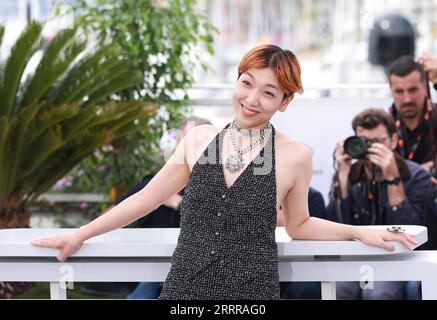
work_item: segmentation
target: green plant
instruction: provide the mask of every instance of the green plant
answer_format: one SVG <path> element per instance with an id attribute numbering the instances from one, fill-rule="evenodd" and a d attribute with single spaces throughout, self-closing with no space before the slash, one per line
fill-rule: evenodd
<path id="1" fill-rule="evenodd" d="M 62 8 L 67 8 L 67 12 L 74 14 L 75 18 L 75 25 L 86 34 L 96 34 L 99 44 L 117 43 L 121 49 L 121 55 L 130 59 L 135 69 L 143 72 L 143 81 L 132 87 L 122 91 L 121 95 L 129 99 L 138 97 L 161 104 L 170 102 L 179 98 L 178 93 L 186 99 L 184 89 L 191 87 L 194 81 L 194 70 L 198 63 L 207 69 L 195 47 L 204 45 L 209 53 L 213 55 L 213 35 L 216 30 L 208 20 L 207 16 L 196 9 L 197 0 L 97 0 L 92 3 L 86 0 L 77 0 L 60 4 L 57 9 L 58 16 L 63 12 Z"/>
<path id="2" fill-rule="evenodd" d="M 85 41 L 80 39 L 74 29 L 62 30 L 46 47 L 41 40 L 42 25 L 37 22 L 30 22 L 12 48 L 6 60 L 0 62 L 0 228 L 24 227 L 28 226 L 30 214 L 29 206 L 33 201 L 96 149 L 135 132 L 142 123 L 146 123 L 155 106 L 138 101 L 133 102 L 108 100 L 114 93 L 137 85 L 141 78 L 138 73 L 133 71 L 127 58 L 114 58 L 118 49 L 116 45 L 101 46 L 91 51 L 85 50 Z M 31 59 L 38 50 L 42 50 L 42 57 L 33 71 L 29 66 Z M 0 26 L 0 43 L 5 29 Z M 25 75 L 25 69 L 30 71 Z"/>
<path id="3" fill-rule="evenodd" d="M 211 55 L 213 51 L 213 34 L 217 31 L 209 22 L 207 16 L 196 8 L 197 0 L 99 0 L 95 1 L 77 0 L 75 1 L 61 2 L 56 9 L 58 17 L 67 14 L 74 15 L 76 27 L 86 35 L 94 35 L 100 45 L 115 43 L 121 48 L 116 55 L 132 62 L 132 66 L 141 73 L 142 80 L 135 86 L 119 91 L 120 99 L 127 100 L 134 98 L 158 104 L 159 110 L 142 129 L 131 135 L 113 143 L 114 152 L 100 152 L 83 162 L 72 174 L 83 192 L 92 192 L 95 187 L 108 194 L 115 186 L 118 195 L 141 179 L 143 175 L 156 172 L 163 160 L 156 156 L 159 151 L 158 141 L 167 127 L 177 127 L 183 116 L 189 113 L 186 89 L 193 85 L 195 68 L 200 66 L 206 69 L 207 67 L 196 48 L 204 46 Z M 94 168 L 105 167 L 108 174 L 96 185 L 92 186 L 90 182 L 97 180 Z M 83 173 L 77 176 L 76 172 Z"/>

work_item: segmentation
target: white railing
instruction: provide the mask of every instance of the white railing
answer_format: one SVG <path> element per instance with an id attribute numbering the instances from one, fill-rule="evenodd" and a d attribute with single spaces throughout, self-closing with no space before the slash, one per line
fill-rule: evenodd
<path id="1" fill-rule="evenodd" d="M 75 282 L 123 282 L 164 281 L 170 267 L 170 260 L 178 238 L 179 229 L 119 229 L 88 240 L 75 255 L 62 264 L 56 260 L 57 250 L 30 246 L 30 240 L 38 238 L 67 232 L 73 229 L 0 229 L 0 281 L 49 282 L 51 299 L 66 299 L 68 288 Z M 437 300 L 437 251 L 424 251 L 410 252 L 398 243 L 394 243 L 396 248 L 394 252 L 389 252 L 382 249 L 367 246 L 357 241 L 316 241 L 290 240 L 283 228 L 277 228 L 276 235 L 278 246 L 280 281 L 320 281 L 322 285 L 322 299 L 335 299 L 335 281 L 422 281 L 422 298 Z M 426 228 L 421 226 L 403 226 L 421 244 L 427 241 Z M 376 228 L 384 228 L 387 226 L 372 226 Z"/>

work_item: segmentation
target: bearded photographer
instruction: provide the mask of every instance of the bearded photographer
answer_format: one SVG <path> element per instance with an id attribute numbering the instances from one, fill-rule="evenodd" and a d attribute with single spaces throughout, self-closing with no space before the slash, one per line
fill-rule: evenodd
<path id="1" fill-rule="evenodd" d="M 398 141 L 394 119 L 382 109 L 366 109 L 353 119 L 352 126 L 356 136 L 337 143 L 334 159 L 337 170 L 336 177 L 331 190 L 327 213 L 328 219 L 354 225 L 412 225 L 423 224 L 424 211 L 427 197 L 431 189 L 431 182 L 429 173 L 419 165 L 411 161 L 404 159 L 394 151 Z M 359 283 L 351 282 L 337 282 L 337 299 L 404 299 L 406 282 L 380 282 L 370 283 L 365 287 L 361 288 Z"/>
<path id="2" fill-rule="evenodd" d="M 395 121 L 397 135 L 398 135 L 397 150 L 403 157 L 419 164 L 424 168 L 431 173 L 433 184 L 437 184 L 437 179 L 435 167 L 436 145 L 437 110 L 435 105 L 430 102 L 427 98 L 430 94 L 429 81 L 433 83 L 435 89 L 437 89 L 437 57 L 424 53 L 416 62 L 413 57 L 407 56 L 402 56 L 393 62 L 388 71 L 388 78 L 393 99 L 393 103 L 389 110 Z"/>

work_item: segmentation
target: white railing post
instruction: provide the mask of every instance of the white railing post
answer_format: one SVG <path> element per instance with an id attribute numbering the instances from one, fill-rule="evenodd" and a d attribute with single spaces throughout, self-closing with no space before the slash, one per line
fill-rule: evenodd
<path id="1" fill-rule="evenodd" d="M 321 282 L 321 299 L 324 300 L 336 300 L 336 283 L 335 281 L 331 281 L 329 282 Z"/>
<path id="2" fill-rule="evenodd" d="M 50 299 L 53 300 L 66 300 L 67 298 L 67 291 L 66 293 L 67 287 L 60 282 L 50 282 Z"/>
<path id="3" fill-rule="evenodd" d="M 422 300 L 437 300 L 437 284 L 435 280 L 434 281 L 431 279 L 425 279 L 421 281 L 422 296 Z"/>

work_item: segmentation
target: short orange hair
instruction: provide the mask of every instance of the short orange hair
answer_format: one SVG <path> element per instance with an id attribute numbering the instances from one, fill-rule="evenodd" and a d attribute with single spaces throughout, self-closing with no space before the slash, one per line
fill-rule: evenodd
<path id="1" fill-rule="evenodd" d="M 300 65 L 296 57 L 292 51 L 282 49 L 277 46 L 269 44 L 270 45 L 262 45 L 254 48 L 247 53 L 240 62 L 238 69 L 238 79 L 241 75 L 241 74 L 252 68 L 260 69 L 269 68 L 273 70 L 282 89 L 288 97 L 296 92 L 301 93 L 303 92 L 301 81 L 301 70 Z"/>

